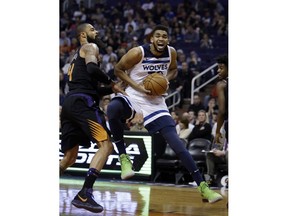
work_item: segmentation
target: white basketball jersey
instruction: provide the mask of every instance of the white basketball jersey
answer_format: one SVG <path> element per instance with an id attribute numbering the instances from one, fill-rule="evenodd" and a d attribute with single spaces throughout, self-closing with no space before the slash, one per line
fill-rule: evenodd
<path id="1" fill-rule="evenodd" d="M 130 78 L 139 84 L 142 83 L 145 78 L 150 74 L 155 73 L 159 73 L 166 76 L 171 62 L 171 55 L 169 46 L 166 48 L 164 53 L 159 57 L 154 56 L 150 50 L 150 44 L 146 44 L 140 47 L 142 53 L 142 57 L 141 61 L 128 71 Z M 162 96 L 150 96 L 135 90 L 131 87 L 129 85 L 125 91 L 129 95 L 129 99 L 131 100 L 139 106 L 143 114 L 144 118 L 144 125 L 148 124 L 158 118 L 165 115 L 170 115 L 169 111 L 165 102 L 165 98 Z"/>

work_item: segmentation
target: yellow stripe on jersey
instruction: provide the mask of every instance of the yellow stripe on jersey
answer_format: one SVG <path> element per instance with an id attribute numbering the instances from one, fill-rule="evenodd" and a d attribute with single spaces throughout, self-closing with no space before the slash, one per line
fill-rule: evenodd
<path id="1" fill-rule="evenodd" d="M 101 141 L 107 140 L 108 139 L 108 135 L 105 129 L 100 124 L 89 119 L 87 119 L 90 129 L 92 136 L 94 139 L 100 142 Z"/>

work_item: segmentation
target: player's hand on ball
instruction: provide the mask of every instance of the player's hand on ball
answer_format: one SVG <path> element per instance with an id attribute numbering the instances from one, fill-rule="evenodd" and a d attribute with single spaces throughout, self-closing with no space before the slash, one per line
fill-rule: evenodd
<path id="1" fill-rule="evenodd" d="M 137 91 L 150 95 L 151 93 L 151 91 L 147 89 L 146 90 L 143 84 L 139 84 L 138 87 Z"/>

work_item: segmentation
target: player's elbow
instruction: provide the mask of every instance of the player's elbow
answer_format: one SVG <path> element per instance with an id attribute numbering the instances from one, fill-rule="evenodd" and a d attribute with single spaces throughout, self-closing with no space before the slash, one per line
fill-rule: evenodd
<path id="1" fill-rule="evenodd" d="M 118 63 L 116 66 L 115 64 L 114 71 L 114 75 L 117 77 L 121 77 L 121 74 L 123 71 L 119 65 Z"/>

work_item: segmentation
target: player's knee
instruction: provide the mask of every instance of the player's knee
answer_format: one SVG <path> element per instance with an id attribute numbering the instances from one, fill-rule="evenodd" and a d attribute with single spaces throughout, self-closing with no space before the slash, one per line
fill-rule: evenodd
<path id="1" fill-rule="evenodd" d="M 101 148 L 103 153 L 104 152 L 105 152 L 107 156 L 111 154 L 112 154 L 113 150 L 114 152 L 114 147 L 111 141 L 109 140 L 106 140 L 104 141 L 98 143 L 99 150 Z"/>
<path id="2" fill-rule="evenodd" d="M 77 155 L 70 155 L 68 159 L 68 166 L 72 166 L 76 161 L 77 157 Z"/>
<path id="3" fill-rule="evenodd" d="M 68 154 L 64 156 L 60 163 L 60 167 L 65 170 L 66 169 L 74 164 L 77 158 L 78 157 L 75 157 L 69 154 Z"/>
<path id="4" fill-rule="evenodd" d="M 113 100 L 108 104 L 107 109 L 107 115 L 109 119 L 116 119 L 120 117 L 121 109 L 122 105 L 121 101 L 120 101 L 116 99 Z"/>
<path id="5" fill-rule="evenodd" d="M 114 150 L 114 147 L 111 141 L 107 141 L 107 144 L 104 146 L 106 146 L 108 155 L 112 154 Z"/>

